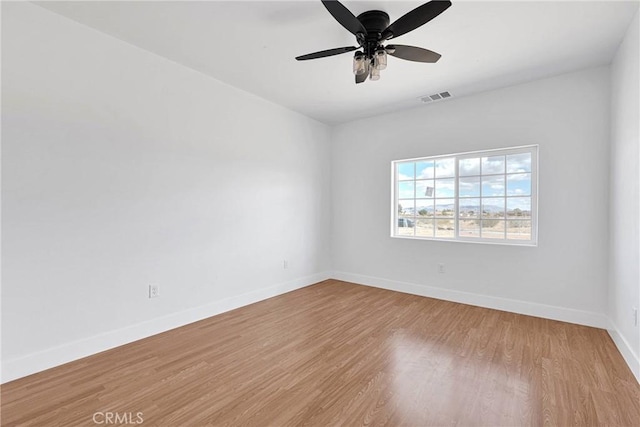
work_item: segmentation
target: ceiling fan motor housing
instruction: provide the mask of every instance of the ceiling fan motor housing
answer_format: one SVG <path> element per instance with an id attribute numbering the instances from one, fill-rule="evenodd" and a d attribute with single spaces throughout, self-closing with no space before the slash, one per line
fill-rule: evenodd
<path id="1" fill-rule="evenodd" d="M 370 56 L 379 44 L 381 40 L 381 33 L 390 25 L 390 19 L 388 14 L 382 11 L 375 10 L 364 12 L 356 17 L 360 21 L 367 31 L 367 35 L 358 35 L 356 36 L 358 43 L 362 44 L 365 50 L 365 55 Z"/>
<path id="2" fill-rule="evenodd" d="M 375 35 L 379 34 L 389 26 L 390 22 L 389 15 L 385 12 L 376 10 L 364 12 L 356 17 L 363 25 L 366 29 L 369 34 Z"/>

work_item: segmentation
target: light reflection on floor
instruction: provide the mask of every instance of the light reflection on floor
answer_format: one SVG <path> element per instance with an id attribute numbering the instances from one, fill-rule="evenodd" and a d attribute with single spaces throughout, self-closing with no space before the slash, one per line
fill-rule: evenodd
<path id="1" fill-rule="evenodd" d="M 449 424 L 456 421 L 465 424 L 480 424 L 481 420 L 456 420 L 457 414 L 464 413 L 486 414 L 491 420 L 502 419 L 505 425 L 519 424 L 517 420 L 531 409 L 527 403 L 527 396 L 529 392 L 529 383 L 516 372 L 509 373 L 506 366 L 499 359 L 504 356 L 489 355 L 494 349 L 480 349 L 476 340 L 471 336 L 473 331 L 463 341 L 476 349 L 472 353 L 463 348 L 451 348 L 442 343 L 427 342 L 403 331 L 395 334 L 390 338 L 393 351 L 389 372 L 393 386 L 393 404 L 402 415 L 402 418 L 414 420 L 418 424 Z M 423 402 L 430 402 L 428 408 Z"/>

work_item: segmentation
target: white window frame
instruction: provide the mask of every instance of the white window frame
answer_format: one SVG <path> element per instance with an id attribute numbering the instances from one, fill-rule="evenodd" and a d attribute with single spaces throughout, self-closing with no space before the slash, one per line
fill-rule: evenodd
<path id="1" fill-rule="evenodd" d="M 391 201 L 391 237 L 403 239 L 426 240 L 506 245 L 529 246 L 537 246 L 538 236 L 538 169 L 539 165 L 538 158 L 539 145 L 534 145 L 521 146 L 475 151 L 397 160 L 391 162 Z M 458 188 L 459 178 L 459 160 L 467 158 L 487 157 L 501 155 L 531 153 L 531 240 L 507 239 L 507 227 L 505 222 L 505 239 L 460 236 L 459 220 L 459 193 Z M 455 211 L 453 217 L 455 238 L 431 236 L 410 236 L 398 234 L 398 221 L 400 217 L 398 213 L 399 198 L 398 194 L 397 165 L 402 163 L 409 162 L 431 161 L 446 158 L 454 158 L 455 169 L 454 188 Z M 505 198 L 505 220 L 508 220 L 507 213 L 507 198 L 515 196 L 507 196 L 507 185 L 506 178 L 508 174 L 505 163 L 505 172 L 501 175 L 505 175 L 505 187 L 504 196 L 497 196 Z M 480 203 L 482 203 L 482 177 L 492 174 L 483 175 L 480 171 Z M 418 218 L 414 208 L 414 228 Z M 434 228 L 436 223 L 434 219 Z"/>

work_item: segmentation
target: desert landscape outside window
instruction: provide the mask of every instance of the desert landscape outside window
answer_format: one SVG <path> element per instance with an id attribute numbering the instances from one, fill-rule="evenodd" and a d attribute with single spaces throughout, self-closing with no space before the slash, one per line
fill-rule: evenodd
<path id="1" fill-rule="evenodd" d="M 533 145 L 519 147 L 462 153 L 402 160 L 392 162 L 392 220 L 391 233 L 393 237 L 529 245 L 537 245 L 537 179 L 538 147 Z"/>

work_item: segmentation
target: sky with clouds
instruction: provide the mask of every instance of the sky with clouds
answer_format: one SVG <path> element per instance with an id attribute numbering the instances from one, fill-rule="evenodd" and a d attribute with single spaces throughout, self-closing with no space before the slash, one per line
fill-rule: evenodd
<path id="1" fill-rule="evenodd" d="M 526 153 L 479 157 L 464 156 L 458 159 L 460 205 L 470 209 L 475 206 L 479 208 L 481 194 L 483 207 L 489 207 L 490 211 L 503 210 L 505 202 L 504 196 L 507 195 L 507 211 L 517 209 L 531 211 L 531 186 L 531 153 Z M 413 199 L 415 193 L 416 203 L 415 210 L 426 209 L 433 209 L 434 198 L 444 200 L 436 200 L 436 207 L 454 204 L 456 179 L 455 174 L 455 157 L 421 161 L 402 162 L 396 164 L 398 179 L 398 199 Z M 403 207 L 412 208 L 413 200 L 399 200 Z"/>

